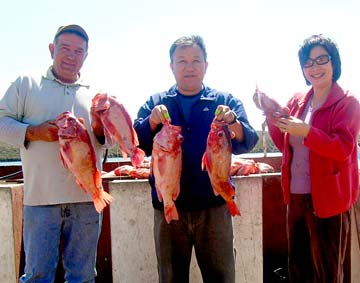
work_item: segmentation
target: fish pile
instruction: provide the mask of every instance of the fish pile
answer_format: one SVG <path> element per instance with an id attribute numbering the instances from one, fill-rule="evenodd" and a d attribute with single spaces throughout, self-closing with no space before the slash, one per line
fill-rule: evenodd
<path id="1" fill-rule="evenodd" d="M 129 165 L 122 165 L 114 169 L 114 175 L 117 176 L 129 177 L 137 179 L 146 179 L 149 177 L 150 173 L 150 168 L 144 167 L 143 166 L 139 167 L 136 168 L 136 167 Z"/>
<path id="2" fill-rule="evenodd" d="M 111 195 L 106 192 L 102 189 L 102 183 L 101 174 L 96 165 L 96 154 L 91 142 L 88 132 L 84 125 L 71 112 L 64 112 L 57 117 L 55 123 L 58 128 L 58 132 L 60 149 L 60 154 L 63 165 L 72 173 L 75 178 L 77 184 L 86 192 L 90 193 L 94 203 L 97 212 L 100 213 L 107 205 L 111 203 L 113 199 Z"/>
<path id="3" fill-rule="evenodd" d="M 275 117 L 280 118 L 282 117 L 287 118 L 289 115 L 289 110 L 287 107 L 283 107 L 274 99 L 269 97 L 269 96 L 262 92 L 256 87 L 256 88 L 255 92 L 253 96 L 253 100 L 257 108 L 258 108 L 263 111 L 266 116 L 269 117 Z"/>
<path id="4" fill-rule="evenodd" d="M 221 122 L 214 120 L 211 125 L 211 128 L 207 140 L 207 146 L 202 161 L 202 169 L 207 170 L 215 195 L 221 195 L 226 202 L 231 215 L 233 216 L 240 215 L 240 211 L 234 199 L 235 195 L 235 191 L 230 182 L 231 164 L 232 153 L 231 136 L 228 126 L 225 122 Z"/>
<path id="5" fill-rule="evenodd" d="M 273 167 L 270 165 L 266 163 L 260 162 L 254 162 L 256 161 L 250 159 L 236 158 L 232 158 L 231 167 L 231 175 L 234 176 L 247 176 L 250 174 L 271 173 L 275 171 Z"/>
<path id="6" fill-rule="evenodd" d="M 92 108 L 96 116 L 100 119 L 104 129 L 106 138 L 109 140 L 115 139 L 119 146 L 124 158 L 130 157 L 132 165 L 135 167 L 140 167 L 144 159 L 145 155 L 144 151 L 137 147 L 139 144 L 137 135 L 132 125 L 131 117 L 125 108 L 116 98 L 105 93 L 98 93 L 92 100 Z"/>
<path id="7" fill-rule="evenodd" d="M 153 146 L 151 162 L 151 173 L 155 178 L 155 185 L 159 201 L 163 202 L 164 206 L 164 212 L 167 223 L 169 223 L 173 220 L 178 220 L 179 218 L 177 210 L 174 202 L 177 198 L 180 192 L 180 181 L 182 165 L 182 151 L 181 144 L 183 140 L 183 136 L 181 134 L 181 127 L 179 126 L 172 125 L 168 122 L 164 123 L 162 128 L 155 136 L 153 140 Z"/>

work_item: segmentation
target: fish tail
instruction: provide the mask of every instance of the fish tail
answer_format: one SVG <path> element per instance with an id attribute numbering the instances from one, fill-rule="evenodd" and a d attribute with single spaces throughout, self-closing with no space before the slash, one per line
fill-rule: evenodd
<path id="1" fill-rule="evenodd" d="M 239 215 L 239 216 L 241 215 L 240 212 L 239 208 L 237 206 L 235 201 L 233 200 L 229 200 L 231 201 L 227 201 L 228 208 L 230 213 L 232 216 Z"/>
<path id="2" fill-rule="evenodd" d="M 174 203 L 170 204 L 172 205 L 166 205 L 164 209 L 165 213 L 165 218 L 167 222 L 168 223 L 169 223 L 173 220 L 179 220 L 178 212 L 177 211 L 176 207 Z"/>
<path id="3" fill-rule="evenodd" d="M 137 168 L 140 167 L 145 157 L 145 152 L 141 149 L 136 147 L 135 151 L 131 158 L 131 162 L 133 166 Z"/>
<path id="4" fill-rule="evenodd" d="M 113 199 L 113 197 L 105 191 L 101 190 L 97 195 L 93 196 L 93 200 L 94 204 L 95 207 L 97 212 L 100 213 L 106 206 L 106 205 L 111 203 Z"/>

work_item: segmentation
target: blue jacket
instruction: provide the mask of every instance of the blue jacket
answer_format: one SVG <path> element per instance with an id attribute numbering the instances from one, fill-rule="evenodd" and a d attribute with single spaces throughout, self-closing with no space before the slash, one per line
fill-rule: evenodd
<path id="1" fill-rule="evenodd" d="M 202 158 L 206 148 L 207 139 L 214 116 L 215 111 L 218 105 L 228 105 L 236 114 L 243 127 L 245 139 L 241 143 L 233 139 L 232 144 L 233 154 L 239 154 L 248 152 L 254 147 L 258 140 L 257 133 L 248 122 L 246 113 L 244 108 L 242 102 L 228 93 L 218 91 L 205 86 L 199 100 L 193 106 L 191 110 L 191 115 L 188 123 L 184 120 L 175 85 L 167 91 L 152 95 L 140 109 L 137 118 L 134 123 L 134 127 L 138 135 L 140 146 L 149 157 L 152 151 L 153 139 L 156 133 L 161 129 L 161 124 L 155 132 L 150 131 L 149 119 L 152 109 L 157 105 L 162 104 L 166 106 L 169 112 L 172 124 L 182 126 L 182 133 L 184 140 L 182 144 L 183 164 L 181 177 L 180 194 L 175 202 L 178 210 L 198 210 L 218 206 L 225 203 L 221 196 L 215 196 L 209 179 L 207 171 L 203 171 L 201 167 Z M 149 182 L 152 188 L 152 199 L 154 208 L 163 209 L 163 205 L 158 200 L 154 183 L 154 177 L 150 175 Z"/>

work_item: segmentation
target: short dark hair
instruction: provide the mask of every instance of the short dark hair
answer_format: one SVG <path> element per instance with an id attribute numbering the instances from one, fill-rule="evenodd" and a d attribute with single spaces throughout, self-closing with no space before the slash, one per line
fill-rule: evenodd
<path id="1" fill-rule="evenodd" d="M 72 33 L 77 35 L 84 39 L 88 45 L 89 38 L 85 30 L 80 26 L 75 24 L 71 24 L 71 25 L 60 26 L 57 31 L 54 37 L 54 43 L 60 35 L 66 33 Z"/>
<path id="2" fill-rule="evenodd" d="M 313 35 L 305 39 L 298 52 L 298 56 L 299 60 L 302 70 L 305 63 L 309 58 L 311 50 L 316 46 L 320 46 L 324 48 L 331 57 L 331 62 L 333 69 L 333 82 L 336 82 L 340 78 L 341 72 L 341 61 L 338 49 L 337 44 L 329 38 L 322 35 L 321 33 L 317 35 Z M 312 85 L 306 78 L 304 72 L 303 73 L 307 85 Z"/>
<path id="3" fill-rule="evenodd" d="M 205 62 L 207 59 L 207 54 L 205 45 L 203 40 L 201 36 L 197 35 L 191 35 L 189 36 L 184 36 L 179 38 L 171 45 L 169 53 L 171 62 L 173 62 L 173 57 L 175 50 L 179 47 L 193 46 L 195 45 L 199 46 L 203 53 L 204 59 Z"/>

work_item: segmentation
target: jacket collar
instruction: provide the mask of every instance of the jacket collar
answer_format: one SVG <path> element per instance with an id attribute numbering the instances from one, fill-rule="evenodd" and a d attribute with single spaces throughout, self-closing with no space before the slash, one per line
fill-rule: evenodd
<path id="1" fill-rule="evenodd" d="M 201 93 L 200 100 L 209 100 L 213 101 L 216 100 L 216 91 L 207 86 L 203 84 L 203 89 Z M 171 97 L 175 97 L 178 96 L 179 93 L 177 91 L 177 86 L 175 83 L 168 91 L 167 96 Z"/>
<path id="2" fill-rule="evenodd" d="M 319 109 L 329 107 L 336 103 L 341 99 L 347 95 L 343 90 L 337 83 L 338 82 L 334 82 L 327 97 L 325 101 Z M 298 103 L 298 104 L 300 108 L 304 106 L 310 99 L 313 94 L 313 88 L 311 88 L 307 93 L 299 98 Z"/>

